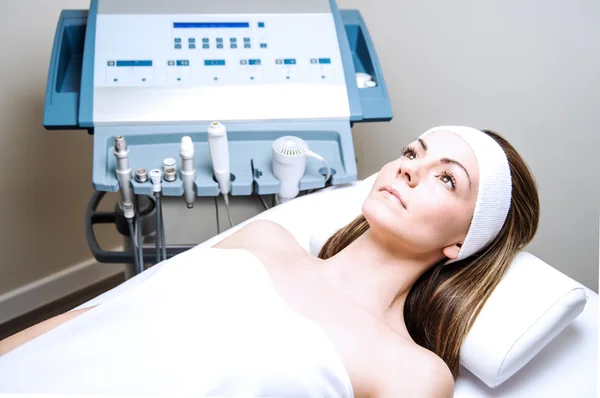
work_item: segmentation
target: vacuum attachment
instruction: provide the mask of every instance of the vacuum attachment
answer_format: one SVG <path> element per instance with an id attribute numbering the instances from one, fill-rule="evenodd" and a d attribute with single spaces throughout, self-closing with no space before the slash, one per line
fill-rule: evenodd
<path id="1" fill-rule="evenodd" d="M 306 167 L 306 158 L 311 157 L 323 162 L 327 168 L 328 172 L 326 179 L 327 182 L 331 174 L 330 168 L 323 157 L 311 151 L 304 140 L 295 136 L 285 136 L 279 138 L 272 143 L 272 168 L 274 176 L 279 180 L 280 184 L 279 198 L 281 203 L 285 202 L 294 198 L 299 194 L 299 186 L 301 178 L 304 176 Z"/>

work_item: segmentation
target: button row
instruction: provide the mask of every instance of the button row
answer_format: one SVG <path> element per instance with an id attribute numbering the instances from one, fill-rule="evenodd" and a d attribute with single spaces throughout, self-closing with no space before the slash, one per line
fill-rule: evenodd
<path id="1" fill-rule="evenodd" d="M 181 38 L 174 38 L 174 44 L 177 45 L 182 45 L 182 42 L 183 43 Z M 202 38 L 202 44 L 208 44 L 210 43 L 210 39 L 206 37 Z M 232 37 L 228 39 L 230 43 L 236 43 L 236 45 L 238 41 L 236 37 Z M 250 44 L 251 40 L 249 37 L 244 37 L 242 41 L 246 44 Z M 215 39 L 215 40 L 217 44 L 221 44 L 224 42 L 223 38 L 219 37 Z M 195 44 L 197 39 L 193 38 L 188 38 L 188 44 Z"/>
<path id="2" fill-rule="evenodd" d="M 274 64 L 281 65 L 296 65 L 296 61 L 295 57 L 290 59 L 276 59 Z M 245 59 L 240 61 L 240 65 L 263 65 L 260 59 Z M 190 66 L 189 60 L 169 60 L 168 63 L 169 66 L 173 66 L 177 63 L 177 66 Z M 226 64 L 226 60 L 205 60 L 204 63 L 207 66 L 212 66 L 217 65 L 222 66 Z M 326 64 L 330 64 L 331 62 L 330 58 L 318 58 L 320 59 L 311 59 L 311 63 Z M 318 62 L 313 62 L 315 60 Z"/>
<path id="3" fill-rule="evenodd" d="M 228 47 L 232 49 L 237 49 L 239 45 L 235 42 L 231 42 Z M 195 49 L 197 48 L 195 43 L 189 43 L 188 46 L 189 49 Z M 182 49 L 182 44 L 177 42 L 174 46 L 175 49 Z M 217 49 L 222 49 L 224 48 L 224 44 L 222 43 L 217 43 L 216 46 Z M 244 43 L 243 48 L 248 49 L 252 48 L 252 47 L 250 43 Z M 210 45 L 206 43 L 203 43 L 202 46 L 203 49 L 210 49 Z M 265 43 L 261 43 L 259 47 L 264 49 L 267 48 L 267 44 Z M 238 48 L 242 48 L 241 46 Z"/>

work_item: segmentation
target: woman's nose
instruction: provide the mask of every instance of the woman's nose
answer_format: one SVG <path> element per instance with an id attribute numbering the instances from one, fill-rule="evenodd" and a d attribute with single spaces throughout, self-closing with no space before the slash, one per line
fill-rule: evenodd
<path id="1" fill-rule="evenodd" d="M 397 171 L 397 178 L 398 178 L 406 182 L 408 185 L 413 187 L 417 185 L 419 180 L 418 175 L 418 165 L 416 160 L 407 161 L 401 162 Z"/>

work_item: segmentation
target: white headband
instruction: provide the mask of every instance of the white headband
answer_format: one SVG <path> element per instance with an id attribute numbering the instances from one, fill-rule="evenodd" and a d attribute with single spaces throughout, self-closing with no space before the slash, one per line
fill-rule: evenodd
<path id="1" fill-rule="evenodd" d="M 510 208 L 512 193 L 512 183 L 509 165 L 506 155 L 498 143 L 488 135 L 473 128 L 462 126 L 441 126 L 430 129 L 421 135 L 421 138 L 435 131 L 446 131 L 454 133 L 462 138 L 470 147 L 475 155 L 479 171 L 479 183 L 476 203 L 473 216 L 464 242 L 456 259 L 446 261 L 447 264 L 466 258 L 483 248 L 495 238 L 503 226 Z"/>

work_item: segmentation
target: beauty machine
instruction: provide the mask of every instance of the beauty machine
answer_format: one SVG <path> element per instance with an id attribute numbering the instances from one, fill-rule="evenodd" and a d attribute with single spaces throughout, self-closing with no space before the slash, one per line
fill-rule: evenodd
<path id="1" fill-rule="evenodd" d="M 275 195 L 276 203 L 288 201 L 305 192 L 356 181 L 357 171 L 351 128 L 357 122 L 389 121 L 392 117 L 390 101 L 373 42 L 358 10 L 339 10 L 334 0 L 92 0 L 89 10 L 63 10 L 59 20 L 50 63 L 44 113 L 44 126 L 50 130 L 81 129 L 93 135 L 93 194 L 87 211 L 87 234 L 91 250 L 99 262 L 136 264 L 136 273 L 144 269 L 144 264 L 159 262 L 189 247 L 166 246 L 161 201 L 165 196 L 182 198 L 182 205 L 192 209 L 198 197 L 221 197 L 228 209 L 230 196 Z M 92 226 L 101 223 L 113 223 L 131 242 L 131 249 L 120 252 L 102 250 L 98 244 Z M 120 199 L 113 213 L 96 211 L 105 192 L 119 192 Z M 156 241 L 147 248 L 143 243 L 149 233 Z M 228 211 L 230 224 L 235 225 Z"/>

